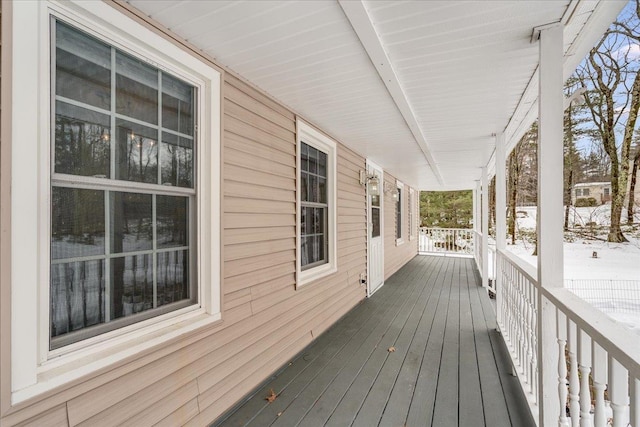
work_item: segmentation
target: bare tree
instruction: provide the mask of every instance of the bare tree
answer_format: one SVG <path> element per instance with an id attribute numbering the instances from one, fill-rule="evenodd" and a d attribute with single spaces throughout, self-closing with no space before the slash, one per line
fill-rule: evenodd
<path id="1" fill-rule="evenodd" d="M 634 4 L 635 8 L 624 21 L 617 21 L 609 28 L 602 38 L 590 52 L 577 71 L 577 75 L 583 87 L 588 89 L 585 99 L 588 110 L 606 153 L 611 161 L 611 222 L 608 238 L 609 242 L 622 242 L 627 241 L 620 228 L 622 211 L 629 174 L 630 149 L 640 105 L 640 75 L 636 61 L 632 60 L 631 49 L 640 42 L 640 2 L 636 0 Z M 618 138 L 618 128 L 623 136 Z"/>

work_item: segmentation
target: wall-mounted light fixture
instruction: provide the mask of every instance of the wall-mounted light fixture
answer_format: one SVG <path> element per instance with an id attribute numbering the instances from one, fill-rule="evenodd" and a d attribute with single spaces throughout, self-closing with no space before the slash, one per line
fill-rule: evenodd
<path id="1" fill-rule="evenodd" d="M 360 170 L 360 185 L 366 185 L 368 190 L 369 194 L 373 196 L 380 196 L 380 184 L 379 179 L 376 175 L 372 175 L 366 174 L 365 170 Z"/>

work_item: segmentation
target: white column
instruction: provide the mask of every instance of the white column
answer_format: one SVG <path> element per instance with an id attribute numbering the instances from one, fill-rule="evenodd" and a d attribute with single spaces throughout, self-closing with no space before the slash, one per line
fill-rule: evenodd
<path id="1" fill-rule="evenodd" d="M 489 262 L 488 245 L 489 211 L 489 190 L 487 170 L 486 166 L 482 168 L 482 210 L 481 214 L 482 218 L 482 284 L 483 288 L 488 288 L 488 268 Z"/>
<path id="2" fill-rule="evenodd" d="M 476 265 L 479 271 L 481 271 L 482 267 L 480 264 L 481 239 L 478 235 L 482 233 L 481 226 L 481 214 L 480 210 L 481 202 L 481 193 L 480 180 L 476 180 L 476 186 L 473 192 L 474 202 L 474 229 L 477 233 L 474 237 L 474 253 L 475 257 Z"/>
<path id="3" fill-rule="evenodd" d="M 478 194 L 477 187 L 472 190 L 473 210 L 473 230 L 476 231 L 478 230 L 478 223 L 479 219 L 477 215 Z"/>
<path id="4" fill-rule="evenodd" d="M 496 256 L 498 260 L 496 267 L 496 303 L 497 315 L 499 319 L 501 318 L 503 299 L 503 292 L 502 275 L 500 269 L 500 253 L 506 249 L 506 152 L 504 132 L 496 135 L 496 250 Z"/>
<path id="5" fill-rule="evenodd" d="M 503 251 L 506 247 L 506 171 L 506 151 L 504 134 L 500 133 L 496 138 L 496 248 Z"/>
<path id="6" fill-rule="evenodd" d="M 539 130 L 538 153 L 538 282 L 540 286 L 549 288 L 563 286 L 563 100 L 563 25 L 558 23 L 540 28 L 539 53 Z M 557 387 L 557 378 L 558 352 L 554 351 L 557 344 L 556 331 L 556 308 L 538 292 L 538 358 L 540 426 L 550 426 L 556 424 L 561 410 Z"/>

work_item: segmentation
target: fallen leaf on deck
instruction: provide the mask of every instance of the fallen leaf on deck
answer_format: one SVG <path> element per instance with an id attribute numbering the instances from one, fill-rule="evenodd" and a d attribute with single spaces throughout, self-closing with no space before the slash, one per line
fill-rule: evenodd
<path id="1" fill-rule="evenodd" d="M 279 412 L 277 415 L 279 418 L 282 414 L 282 412 Z"/>
<path id="2" fill-rule="evenodd" d="M 389 346 L 388 352 L 395 352 L 396 350 L 396 348 L 392 346 L 390 348 Z"/>
<path id="3" fill-rule="evenodd" d="M 276 400 L 277 396 L 273 389 L 270 389 L 268 396 L 264 399 L 266 400 L 270 403 Z"/>

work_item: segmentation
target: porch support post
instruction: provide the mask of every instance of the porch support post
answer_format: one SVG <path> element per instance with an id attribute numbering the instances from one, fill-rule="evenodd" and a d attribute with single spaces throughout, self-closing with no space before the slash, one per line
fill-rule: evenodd
<path id="1" fill-rule="evenodd" d="M 472 190 L 473 210 L 473 227 L 474 235 L 473 239 L 474 245 L 474 258 L 477 267 L 479 267 L 478 263 L 479 239 L 478 240 L 479 224 L 480 218 L 478 214 L 479 194 L 478 195 L 479 184 L 480 183 L 476 182 L 476 187 Z"/>
<path id="2" fill-rule="evenodd" d="M 496 265 L 496 293 L 497 317 L 500 326 L 502 320 L 501 316 L 502 312 L 502 277 L 499 266 L 501 253 L 506 249 L 506 159 L 506 147 L 504 133 L 499 133 L 496 138 L 496 253 L 497 260 Z"/>
<path id="3" fill-rule="evenodd" d="M 538 278 L 539 286 L 547 288 L 563 287 L 563 101 L 563 25 L 559 23 L 540 28 L 539 51 L 539 131 L 538 154 L 538 208 L 537 212 Z M 558 382 L 557 373 L 558 359 L 556 328 L 556 308 L 538 292 L 537 330 L 538 340 L 538 386 L 539 426 L 550 426 L 558 424 L 561 410 L 557 386 Z"/>
<path id="4" fill-rule="evenodd" d="M 484 288 L 488 288 L 488 268 L 489 264 L 488 245 L 489 214 L 489 188 L 488 181 L 487 168 L 486 166 L 482 168 L 482 201 L 481 205 L 482 235 L 482 285 Z"/>

